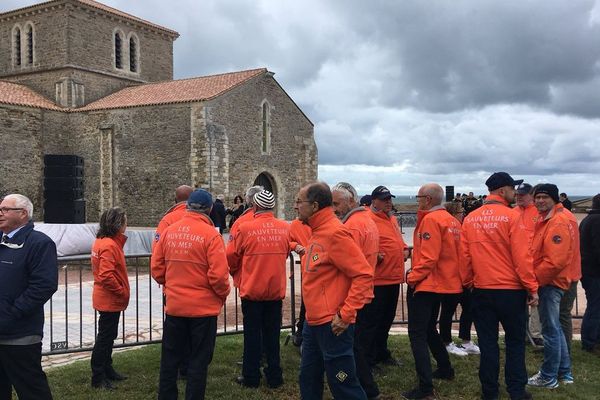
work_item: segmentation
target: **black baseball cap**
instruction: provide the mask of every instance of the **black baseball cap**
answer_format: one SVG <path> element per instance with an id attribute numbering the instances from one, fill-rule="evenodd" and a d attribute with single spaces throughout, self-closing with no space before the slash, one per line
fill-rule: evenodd
<path id="1" fill-rule="evenodd" d="M 486 181 L 485 183 L 489 191 L 491 191 L 507 186 L 511 186 L 513 187 L 522 184 L 524 180 L 514 180 L 508 173 L 504 172 L 494 172 Z"/>
<path id="2" fill-rule="evenodd" d="M 395 198 L 395 196 L 391 194 L 391 193 L 387 187 L 383 186 L 377 186 L 373 191 L 371 195 L 372 199 L 379 199 L 381 200 L 391 198 Z"/>

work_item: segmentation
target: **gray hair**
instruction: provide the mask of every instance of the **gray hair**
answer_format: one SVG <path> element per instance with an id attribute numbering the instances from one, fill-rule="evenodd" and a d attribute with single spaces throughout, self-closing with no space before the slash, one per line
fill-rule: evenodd
<path id="1" fill-rule="evenodd" d="M 354 187 L 350 184 L 346 182 L 340 182 L 338 183 L 332 187 L 331 191 L 334 192 L 339 192 L 343 193 L 345 197 L 349 200 L 358 201 L 358 196 L 356 191 Z"/>
<path id="2" fill-rule="evenodd" d="M 427 195 L 431 196 L 432 202 L 434 206 L 442 205 L 444 198 L 444 191 L 442 187 L 438 184 L 433 183 L 429 184 L 423 186 L 423 192 Z"/>
<path id="3" fill-rule="evenodd" d="M 254 205 L 254 195 L 264 190 L 264 186 L 257 185 L 249 188 L 246 192 L 246 197 L 245 199 L 247 204 Z"/>
<path id="4" fill-rule="evenodd" d="M 33 205 L 29 198 L 23 195 L 19 194 L 10 194 L 6 196 L 5 195 L 4 200 L 14 200 L 15 202 L 15 206 L 18 208 L 24 208 L 27 212 L 29 220 L 33 218 Z"/>

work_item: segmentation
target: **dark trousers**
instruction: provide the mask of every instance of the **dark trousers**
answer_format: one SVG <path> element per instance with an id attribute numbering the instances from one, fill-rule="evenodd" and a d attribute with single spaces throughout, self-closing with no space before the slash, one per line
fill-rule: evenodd
<path id="1" fill-rule="evenodd" d="M 97 384 L 103 381 L 112 371 L 112 356 L 113 344 L 118 334 L 118 328 L 121 312 L 110 312 L 98 311 L 99 315 L 98 326 L 98 330 L 91 357 L 92 384 Z"/>
<path id="2" fill-rule="evenodd" d="M 581 326 L 581 336 L 582 348 L 588 351 L 592 351 L 596 345 L 600 342 L 600 277 L 585 276 L 580 279 L 585 292 L 587 303 Z"/>
<path id="3" fill-rule="evenodd" d="M 499 391 L 498 377 L 499 373 L 499 347 L 498 343 L 499 329 L 501 323 L 505 333 L 506 352 L 505 371 L 505 379 L 508 392 L 513 399 L 523 395 L 528 378 L 525 363 L 525 336 L 527 319 L 526 304 L 527 295 L 525 290 L 483 289 L 473 289 L 473 316 L 478 336 L 481 353 L 479 371 L 479 376 L 482 386 L 483 398 L 497 398 Z"/>
<path id="4" fill-rule="evenodd" d="M 282 301 L 255 301 L 242 299 L 242 306 L 244 330 L 244 349 L 242 373 L 246 384 L 250 386 L 258 386 L 260 382 L 260 363 L 263 350 L 266 356 L 267 366 L 264 371 L 268 386 L 278 386 L 283 382 L 282 371 L 280 364 L 280 332 L 282 312 Z"/>
<path id="5" fill-rule="evenodd" d="M 571 283 L 569 290 L 565 291 L 560 303 L 559 319 L 562 330 L 566 341 L 569 354 L 571 353 L 572 331 L 573 331 L 572 324 L 572 311 L 575 299 L 577 295 L 577 290 L 578 280 Z"/>
<path id="6" fill-rule="evenodd" d="M 16 392 L 19 400 L 52 400 L 52 396 L 48 383 L 47 378 L 41 367 L 41 343 L 29 345 L 0 345 L 0 400 L 12 400 L 12 387 L 14 386 Z"/>
<path id="7" fill-rule="evenodd" d="M 359 381 L 368 398 L 373 398 L 380 394 L 379 389 L 373 377 L 371 366 L 369 363 L 369 354 L 371 354 L 377 325 L 377 315 L 374 308 L 373 303 L 368 303 L 363 306 L 363 308 L 358 311 L 355 325 L 354 348 L 356 371 Z"/>
<path id="8" fill-rule="evenodd" d="M 443 294 L 441 301 L 441 309 L 439 319 L 439 332 L 443 342 L 446 344 L 452 343 L 451 328 L 458 303 L 461 304 L 461 309 L 462 309 L 459 322 L 459 338 L 465 341 L 471 341 L 471 335 L 472 315 L 471 306 L 471 292 L 465 289 L 462 293 L 456 294 Z"/>
<path id="9" fill-rule="evenodd" d="M 388 335 L 396 314 L 400 285 L 396 284 L 388 285 L 374 286 L 374 298 L 372 302 L 374 306 L 377 317 L 377 324 L 375 332 L 373 350 L 369 360 L 371 365 L 384 361 L 392 357 L 387 345 Z"/>
<path id="10" fill-rule="evenodd" d="M 319 400 L 323 399 L 324 379 L 323 373 L 326 372 L 328 385 L 335 400 L 366 400 L 366 395 L 359 382 L 356 374 L 353 349 L 354 325 L 350 325 L 339 337 L 333 334 L 330 323 L 310 327 L 306 322 L 303 331 L 303 349 L 302 353 L 299 379 L 301 400 Z"/>
<path id="11" fill-rule="evenodd" d="M 185 396 L 185 400 L 199 400 L 205 398 L 206 383 L 208 366 L 212 360 L 215 345 L 217 317 L 175 317 L 167 314 L 163 326 L 162 351 L 161 358 L 158 397 L 159 400 L 173 400 L 178 398 L 177 379 L 178 368 L 186 352 L 190 352 Z"/>
<path id="12" fill-rule="evenodd" d="M 432 371 L 429 349 L 437 363 L 438 369 L 444 373 L 450 373 L 452 367 L 444 344 L 436 328 L 437 318 L 439 312 L 442 295 L 437 293 L 427 292 L 420 292 L 414 293 L 414 289 L 409 288 L 407 292 L 408 320 L 408 330 L 411 348 L 415 362 L 415 366 L 419 383 L 419 387 L 422 392 L 429 393 L 433 392 Z"/>

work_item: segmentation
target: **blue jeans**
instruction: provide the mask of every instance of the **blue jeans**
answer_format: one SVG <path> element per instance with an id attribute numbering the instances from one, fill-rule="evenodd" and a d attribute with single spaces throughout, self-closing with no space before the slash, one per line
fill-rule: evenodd
<path id="1" fill-rule="evenodd" d="M 582 348 L 585 350 L 591 351 L 600 340 L 600 278 L 584 276 L 581 280 L 585 292 L 587 303 L 586 309 L 583 318 L 581 328 L 581 334 Z"/>
<path id="2" fill-rule="evenodd" d="M 539 307 L 538 307 L 544 342 L 544 360 L 540 369 L 543 379 L 555 379 L 564 374 L 571 373 L 571 363 L 568 351 L 566 340 L 559 321 L 560 307 L 561 300 L 564 294 L 563 290 L 554 286 L 548 285 L 539 288 L 538 292 L 539 296 Z"/>
<path id="3" fill-rule="evenodd" d="M 324 371 L 327 375 L 327 380 L 334 399 L 343 400 L 367 400 L 366 394 L 360 385 L 356 372 L 353 348 L 354 325 L 350 325 L 341 335 L 335 336 L 331 329 L 331 323 L 314 326 L 309 325 L 306 321 L 303 330 L 303 344 L 299 379 L 301 400 L 321 400 L 323 396 L 324 380 Z"/>

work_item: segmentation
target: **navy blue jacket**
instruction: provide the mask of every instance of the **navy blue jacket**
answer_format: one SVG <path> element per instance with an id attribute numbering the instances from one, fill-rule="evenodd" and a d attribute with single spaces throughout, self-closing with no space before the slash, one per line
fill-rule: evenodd
<path id="1" fill-rule="evenodd" d="M 0 339 L 14 339 L 32 335 L 38 335 L 43 336 L 44 312 L 43 307 L 57 289 L 58 281 L 57 256 L 55 243 L 43 233 L 33 230 L 34 224 L 30 221 L 7 242 L 13 246 L 0 245 Z"/>
<path id="2" fill-rule="evenodd" d="M 596 209 L 592 209 L 586 217 L 581 222 L 579 227 L 580 233 L 580 248 L 581 254 L 582 276 L 585 277 L 589 277 L 600 278 L 600 210 Z"/>

